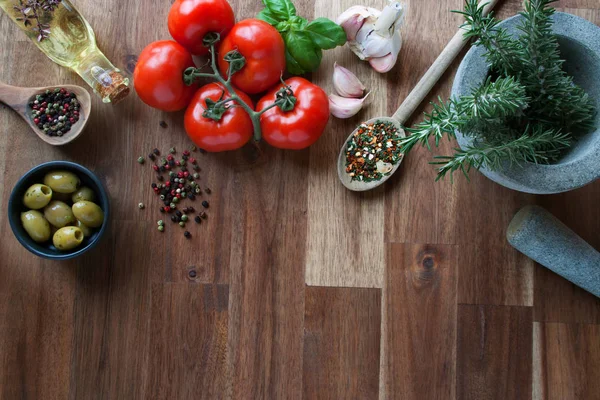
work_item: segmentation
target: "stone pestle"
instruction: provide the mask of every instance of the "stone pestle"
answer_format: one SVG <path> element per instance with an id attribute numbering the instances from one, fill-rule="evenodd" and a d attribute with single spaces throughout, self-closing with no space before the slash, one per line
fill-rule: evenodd
<path id="1" fill-rule="evenodd" d="M 535 261 L 600 298 L 600 253 L 550 213 L 543 208 L 534 205 L 524 207 L 516 213 L 507 230 L 507 239 L 512 246 Z"/>

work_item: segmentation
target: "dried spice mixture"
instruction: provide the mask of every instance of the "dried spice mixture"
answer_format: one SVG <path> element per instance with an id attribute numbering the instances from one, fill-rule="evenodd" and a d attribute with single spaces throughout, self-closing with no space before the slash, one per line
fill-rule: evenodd
<path id="1" fill-rule="evenodd" d="M 390 173 L 394 165 L 400 161 L 403 155 L 400 151 L 398 145 L 400 139 L 399 130 L 390 122 L 377 121 L 370 124 L 362 123 L 347 144 L 346 155 L 346 171 L 351 177 L 353 181 L 357 180 L 366 182 L 375 181 Z"/>

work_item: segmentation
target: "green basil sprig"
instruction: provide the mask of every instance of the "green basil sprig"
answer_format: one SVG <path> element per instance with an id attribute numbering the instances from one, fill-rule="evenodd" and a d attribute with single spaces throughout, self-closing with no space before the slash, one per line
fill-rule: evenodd
<path id="1" fill-rule="evenodd" d="M 265 7 L 256 17 L 263 20 L 276 28 L 282 36 L 286 47 L 286 60 L 288 72 L 294 75 L 299 75 L 316 70 L 320 64 L 322 57 L 322 50 L 330 49 L 346 44 L 346 34 L 340 26 L 326 18 L 318 18 L 309 23 L 306 19 L 297 15 L 295 6 L 288 0 L 262 0 Z"/>

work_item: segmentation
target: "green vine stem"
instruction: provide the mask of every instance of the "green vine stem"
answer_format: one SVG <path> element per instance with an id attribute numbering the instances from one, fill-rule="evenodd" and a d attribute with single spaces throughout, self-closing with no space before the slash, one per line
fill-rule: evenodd
<path id="1" fill-rule="evenodd" d="M 231 82 L 231 78 L 233 74 L 242 69 L 245 64 L 245 58 L 236 50 L 229 52 L 224 56 L 224 60 L 229 63 L 228 74 L 228 78 L 224 79 L 217 68 L 215 45 L 220 39 L 219 33 L 208 33 L 203 40 L 205 46 L 210 47 L 211 61 L 210 63 L 213 73 L 201 72 L 201 68 L 191 67 L 185 70 L 183 78 L 185 83 L 189 86 L 199 79 L 204 78 L 213 79 L 220 83 L 228 92 L 230 98 L 224 100 L 220 99 L 215 102 L 207 102 L 207 108 L 202 116 L 219 121 L 228 107 L 226 103 L 234 102 L 245 110 L 252 120 L 255 141 L 260 141 L 262 134 L 260 123 L 260 116 L 272 108 L 277 107 L 286 112 L 293 110 L 296 102 L 293 92 L 289 86 L 285 86 L 278 92 L 276 101 L 272 104 L 259 112 L 254 111 L 250 106 L 238 96 Z"/>

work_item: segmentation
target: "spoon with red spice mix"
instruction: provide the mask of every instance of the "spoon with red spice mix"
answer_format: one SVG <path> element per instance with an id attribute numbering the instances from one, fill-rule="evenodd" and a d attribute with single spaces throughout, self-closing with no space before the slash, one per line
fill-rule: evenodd
<path id="1" fill-rule="evenodd" d="M 401 138 L 406 136 L 403 126 L 408 119 L 459 54 L 468 41 L 464 38 L 466 30 L 459 29 L 435 61 L 402 103 L 392 117 L 377 117 L 360 124 L 346 140 L 339 154 L 337 166 L 339 179 L 346 188 L 353 191 L 367 191 L 379 186 L 389 179 L 398 168 L 403 158 L 398 145 Z M 484 7 L 483 15 L 487 15 L 499 0 L 483 0 L 478 6 Z"/>
<path id="2" fill-rule="evenodd" d="M 78 137 L 86 126 L 91 110 L 91 99 L 89 93 L 84 88 L 74 85 L 67 85 L 31 88 L 11 86 L 0 82 L 0 101 L 18 113 L 21 117 L 42 140 L 52 145 L 58 146 L 66 144 Z"/>

